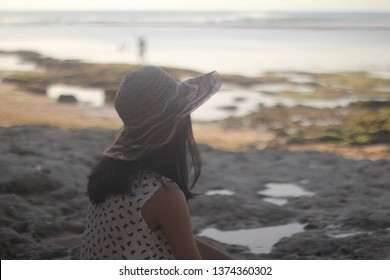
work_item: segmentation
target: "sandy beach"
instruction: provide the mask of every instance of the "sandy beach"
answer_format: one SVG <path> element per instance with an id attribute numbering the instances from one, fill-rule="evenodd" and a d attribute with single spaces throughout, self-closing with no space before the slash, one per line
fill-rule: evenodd
<path id="1" fill-rule="evenodd" d="M 277 129 L 271 126 L 282 114 L 304 114 L 308 119 L 313 112 L 298 106 L 293 108 L 265 108 L 247 116 L 211 122 L 194 122 L 194 128 L 204 165 L 203 172 L 195 191 L 202 194 L 190 203 L 195 234 L 224 250 L 237 259 L 390 259 L 390 149 L 384 123 L 378 130 L 369 129 L 353 143 L 341 126 L 334 128 L 339 138 L 324 137 L 320 129 L 312 140 L 314 128 L 296 127 L 289 121 L 281 122 Z M 0 174 L 0 254 L 3 259 L 77 259 L 80 239 L 83 229 L 88 201 L 85 195 L 86 176 L 121 125 L 110 103 L 98 108 L 77 104 L 60 103 L 41 94 L 31 92 L 31 81 L 26 74 L 15 74 L 2 72 L 0 87 L 0 137 L 1 141 Z M 313 117 L 323 114 L 322 118 L 359 114 L 388 114 L 388 103 L 381 104 L 373 111 L 361 105 L 354 105 L 343 109 L 344 115 L 336 110 L 317 110 Z M 250 79 L 226 76 L 224 80 L 250 84 Z M 40 76 L 54 79 L 54 69 Z M 296 129 L 297 133 L 290 135 L 284 126 Z M 49 82 L 38 79 L 35 88 Z M 346 123 L 352 123 L 354 119 L 343 118 Z M 258 126 L 268 124 L 267 130 Z M 261 77 L 263 82 L 271 77 Z M 274 241 L 269 236 L 278 237 Z"/>

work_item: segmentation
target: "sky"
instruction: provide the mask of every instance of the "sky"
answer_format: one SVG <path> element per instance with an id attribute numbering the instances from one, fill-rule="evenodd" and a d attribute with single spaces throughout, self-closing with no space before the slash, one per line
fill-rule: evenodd
<path id="1" fill-rule="evenodd" d="M 272 10 L 285 11 L 357 11 L 368 12 L 377 11 L 390 12 L 390 0 L 62 0 L 58 1 L 50 0 L 0 0 L 0 10 L 4 11 L 11 10 L 123 10 L 193 10 L 200 11 L 208 10 L 215 11 L 222 10 L 245 11 L 268 11 Z"/>

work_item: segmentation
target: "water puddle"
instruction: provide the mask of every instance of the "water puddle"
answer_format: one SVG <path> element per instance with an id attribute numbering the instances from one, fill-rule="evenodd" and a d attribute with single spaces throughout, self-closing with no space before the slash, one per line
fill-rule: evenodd
<path id="1" fill-rule="evenodd" d="M 337 238 L 344 238 L 354 236 L 362 233 L 366 233 L 364 232 L 333 232 L 335 233 L 326 234 L 330 237 Z"/>
<path id="2" fill-rule="evenodd" d="M 18 56 L 14 55 L 6 55 L 0 54 L 0 71 L 8 71 L 12 72 L 17 71 L 15 72 L 24 71 L 39 71 L 36 64 L 29 62 L 22 61 Z"/>
<path id="3" fill-rule="evenodd" d="M 297 83 L 303 83 L 301 84 L 308 83 L 315 83 L 316 81 L 316 79 L 309 75 L 301 74 L 291 74 L 285 73 L 287 74 L 283 74 L 290 82 Z"/>
<path id="4" fill-rule="evenodd" d="M 276 226 L 259 228 L 251 229 L 245 229 L 229 231 L 223 231 L 213 228 L 207 228 L 201 231 L 198 235 L 207 237 L 226 244 L 246 246 L 250 249 L 251 252 L 256 254 L 265 253 L 269 253 L 274 245 L 282 238 L 291 236 L 296 233 L 304 231 L 304 224 L 296 223 L 289 223 L 291 224 Z"/>
<path id="5" fill-rule="evenodd" d="M 390 70 L 371 70 L 370 72 L 369 70 L 369 75 L 372 77 L 388 80 L 390 80 Z"/>
<path id="6" fill-rule="evenodd" d="M 274 107 L 280 105 L 290 107 L 301 105 L 316 108 L 328 108 L 345 107 L 354 102 L 361 100 L 360 98 L 354 97 L 348 97 L 330 100 L 298 99 L 277 96 L 240 88 L 235 88 L 225 89 L 211 97 L 208 101 L 195 111 L 192 114 L 193 119 L 199 121 L 213 121 L 225 119 L 231 117 L 239 117 L 244 116 L 259 110 L 260 106 L 269 107 Z"/>
<path id="7" fill-rule="evenodd" d="M 291 106 L 296 106 L 300 105 L 309 107 L 318 108 L 331 108 L 342 107 L 346 107 L 352 103 L 359 101 L 363 101 L 363 99 L 358 97 L 350 96 L 351 97 L 346 97 L 334 99 L 324 100 L 319 99 L 317 100 L 294 100 L 292 99 L 287 102 L 290 104 L 294 104 Z"/>
<path id="8" fill-rule="evenodd" d="M 306 196 L 310 196 L 314 195 L 314 193 L 306 190 L 299 185 L 294 183 L 267 183 L 264 190 L 261 190 L 256 193 L 264 197 L 263 200 L 277 205 L 281 206 L 287 203 L 289 198 L 294 197 Z"/>
<path id="9" fill-rule="evenodd" d="M 260 106 L 269 107 L 281 106 L 292 107 L 300 105 L 315 108 L 328 108 L 345 107 L 354 102 L 361 101 L 362 98 L 352 96 L 335 99 L 324 100 L 322 99 L 296 99 L 287 97 L 283 97 L 267 93 L 244 89 L 239 87 L 231 87 L 227 89 L 223 89 L 212 97 L 192 114 L 193 119 L 199 121 L 215 121 L 225 119 L 231 117 L 239 117 L 244 116 L 259 110 Z M 274 86 L 268 85 L 268 87 L 275 87 L 274 89 L 280 88 L 282 85 L 275 84 Z M 301 92 L 305 92 L 305 88 L 295 88 Z M 307 87 L 298 85 L 297 87 Z M 309 89 L 307 89 L 306 93 L 309 93 Z"/>
<path id="10" fill-rule="evenodd" d="M 205 192 L 205 195 L 211 196 L 216 195 L 220 195 L 231 196 L 235 194 L 235 192 L 230 190 L 224 189 L 217 189 L 213 190 L 209 190 Z"/>
<path id="11" fill-rule="evenodd" d="M 390 93 L 390 87 L 380 86 L 379 86 L 375 88 L 375 91 L 383 92 L 387 92 Z"/>
<path id="12" fill-rule="evenodd" d="M 54 99 L 58 100 L 60 96 L 72 96 L 76 99 L 78 103 L 90 105 L 95 106 L 103 106 L 105 102 L 105 94 L 103 89 L 95 88 L 86 88 L 77 86 L 73 86 L 60 84 L 56 84 L 48 87 L 47 90 L 47 96 Z"/>
<path id="13" fill-rule="evenodd" d="M 237 88 L 230 88 L 228 89 L 224 88 L 217 94 L 213 96 L 205 103 L 195 111 L 191 114 L 194 120 L 203 121 L 209 121 L 220 120 L 225 119 L 229 117 L 239 117 L 244 116 L 252 112 L 257 111 L 262 100 L 261 96 L 254 92 L 243 89 Z"/>
<path id="14" fill-rule="evenodd" d="M 270 197 L 266 197 L 262 199 L 264 200 L 262 201 L 264 201 L 280 206 L 282 206 L 288 202 L 288 199 L 286 198 L 276 198 Z"/>
<path id="15" fill-rule="evenodd" d="M 357 97 L 353 96 L 334 99 L 297 99 L 272 95 L 264 93 L 259 93 L 261 100 L 261 105 L 268 107 L 274 107 L 279 105 L 289 107 L 299 106 L 303 106 L 315 108 L 327 108 L 346 107 L 350 104 L 358 101 L 362 101 L 362 98 Z"/>
<path id="16" fill-rule="evenodd" d="M 335 238 L 345 238 L 355 236 L 361 234 L 370 234 L 374 233 L 371 231 L 353 230 L 334 230 L 329 233 L 327 233 L 327 236 Z"/>
<path id="17" fill-rule="evenodd" d="M 255 85 L 251 87 L 252 90 L 257 92 L 272 93 L 278 93 L 287 91 L 292 92 L 297 92 L 301 93 L 308 94 L 313 92 L 314 88 L 311 86 L 296 84 L 288 84 L 277 83 L 273 84 L 261 84 Z"/>
<path id="18" fill-rule="evenodd" d="M 333 238 L 345 238 L 355 236 L 361 234 L 370 234 L 374 233 L 372 231 L 368 231 L 356 229 L 341 229 L 335 226 L 329 226 L 328 228 L 327 226 L 327 231 L 326 235 Z M 389 229 L 385 229 L 389 231 L 390 231 L 390 227 Z"/>
<path id="19" fill-rule="evenodd" d="M 337 119 L 332 118 L 314 119 L 309 119 L 299 115 L 291 115 L 290 118 L 290 120 L 296 123 L 299 123 L 299 125 L 304 126 L 309 126 L 313 125 L 322 126 L 337 125 L 341 124 L 341 121 Z"/>

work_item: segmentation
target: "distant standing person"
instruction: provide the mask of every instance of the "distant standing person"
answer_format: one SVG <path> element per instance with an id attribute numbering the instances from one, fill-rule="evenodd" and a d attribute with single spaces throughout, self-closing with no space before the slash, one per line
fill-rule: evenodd
<path id="1" fill-rule="evenodd" d="M 144 56 L 145 58 L 146 46 L 146 40 L 145 42 L 144 38 L 140 37 L 138 39 L 138 53 L 139 59 L 141 64 L 144 64 L 145 61 Z"/>

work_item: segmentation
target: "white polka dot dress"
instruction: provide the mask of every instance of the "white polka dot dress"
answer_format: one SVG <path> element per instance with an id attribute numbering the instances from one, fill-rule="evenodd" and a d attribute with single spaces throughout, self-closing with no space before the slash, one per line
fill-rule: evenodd
<path id="1" fill-rule="evenodd" d="M 131 190 L 130 194 L 109 195 L 103 203 L 90 205 L 88 211 L 87 220 L 80 252 L 81 259 L 169 259 L 174 259 L 170 246 L 162 229 L 153 232 L 147 225 L 141 213 L 141 209 L 144 204 L 162 185 L 167 179 L 151 171 L 147 170 L 138 172 L 133 178 Z"/>

